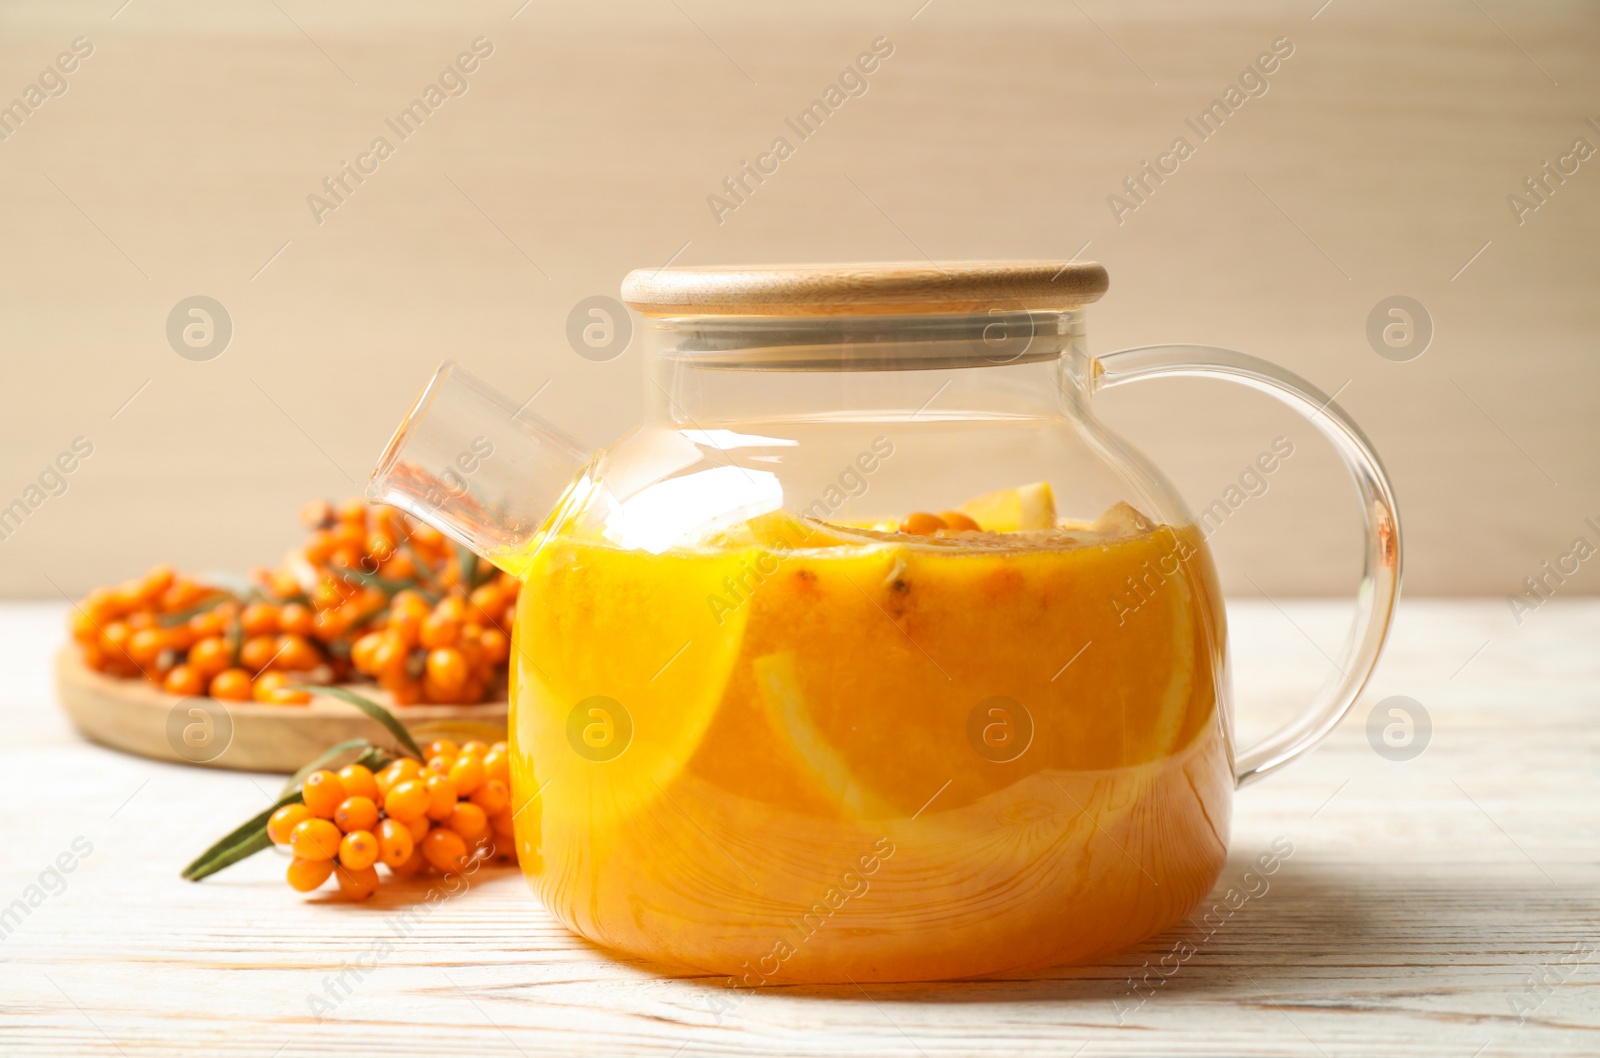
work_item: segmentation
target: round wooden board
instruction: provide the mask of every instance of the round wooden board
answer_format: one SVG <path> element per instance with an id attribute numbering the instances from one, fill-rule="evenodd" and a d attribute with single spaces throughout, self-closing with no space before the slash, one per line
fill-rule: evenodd
<path id="1" fill-rule="evenodd" d="M 365 737 L 382 746 L 394 741 L 383 727 L 352 706 L 329 696 L 317 696 L 305 707 L 181 697 L 162 692 L 141 679 L 128 680 L 109 677 L 85 667 L 75 646 L 67 645 L 56 656 L 55 672 L 59 701 L 80 731 L 89 739 L 112 748 L 159 760 L 241 770 L 292 773 L 340 741 Z M 473 705 L 424 705 L 395 707 L 387 693 L 367 684 L 355 689 L 388 708 L 410 729 L 426 724 L 468 721 L 505 727 L 509 708 L 503 700 Z"/>

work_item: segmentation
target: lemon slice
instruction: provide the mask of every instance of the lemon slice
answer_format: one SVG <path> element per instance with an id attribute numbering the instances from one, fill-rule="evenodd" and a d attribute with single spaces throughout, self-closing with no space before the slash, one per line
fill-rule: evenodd
<path id="1" fill-rule="evenodd" d="M 982 529 L 992 532 L 1010 532 L 1053 528 L 1057 525 L 1055 500 L 1049 482 L 1037 482 L 1015 488 L 1001 490 L 983 495 L 968 501 L 959 509 L 977 521 Z"/>

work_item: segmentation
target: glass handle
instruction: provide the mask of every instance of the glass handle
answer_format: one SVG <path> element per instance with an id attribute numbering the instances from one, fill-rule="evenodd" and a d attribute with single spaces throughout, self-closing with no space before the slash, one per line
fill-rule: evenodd
<path id="1" fill-rule="evenodd" d="M 1271 395 L 1301 413 L 1334 446 L 1354 480 L 1362 504 L 1365 527 L 1364 568 L 1357 594 L 1358 606 L 1343 653 L 1339 676 L 1329 682 L 1303 714 L 1258 744 L 1236 755 L 1235 778 L 1239 787 L 1263 777 L 1303 754 L 1327 735 L 1347 713 L 1370 678 L 1386 640 L 1396 604 L 1401 574 L 1401 544 L 1393 492 L 1382 464 L 1364 434 L 1329 397 L 1303 379 L 1261 359 L 1231 350 L 1195 345 L 1159 345 L 1122 350 L 1096 358 L 1095 391 L 1142 379 L 1188 377 L 1230 380 Z"/>

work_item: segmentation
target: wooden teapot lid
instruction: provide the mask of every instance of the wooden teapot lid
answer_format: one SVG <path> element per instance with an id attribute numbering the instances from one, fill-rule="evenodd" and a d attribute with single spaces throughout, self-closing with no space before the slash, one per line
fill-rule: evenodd
<path id="1" fill-rule="evenodd" d="M 671 267 L 631 271 L 622 282 L 622 300 L 645 315 L 820 316 L 953 314 L 1005 310 L 1054 310 L 1075 308 L 1096 301 L 1108 288 L 1108 272 L 1096 261 L 1035 261 L 897 262 L 845 264 Z"/>

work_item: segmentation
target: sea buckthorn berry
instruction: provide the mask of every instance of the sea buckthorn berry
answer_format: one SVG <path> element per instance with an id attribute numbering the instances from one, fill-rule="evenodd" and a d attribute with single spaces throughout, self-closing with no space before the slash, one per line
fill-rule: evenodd
<path id="1" fill-rule="evenodd" d="M 312 644 L 302 635 L 286 633 L 276 638 L 274 654 L 271 663 L 274 667 L 291 672 L 300 672 L 316 668 L 322 661 L 322 656 Z"/>
<path id="2" fill-rule="evenodd" d="M 337 515 L 340 522 L 346 524 L 365 527 L 369 511 L 369 506 L 364 499 L 358 497 L 349 499 L 341 503 L 337 509 Z"/>
<path id="3" fill-rule="evenodd" d="M 977 531 L 981 528 L 978 523 L 967 514 L 957 511 L 945 511 L 940 513 L 938 517 L 946 523 L 946 528 L 956 531 Z"/>
<path id="4" fill-rule="evenodd" d="M 473 590 L 469 598 L 471 604 L 468 610 L 469 614 L 478 617 L 486 624 L 494 624 L 498 622 L 505 609 L 505 598 L 496 586 L 488 583 Z"/>
<path id="5" fill-rule="evenodd" d="M 198 604 L 211 593 L 211 589 L 206 588 L 187 578 L 178 577 L 161 596 L 158 607 L 168 614 L 189 609 Z"/>
<path id="6" fill-rule="evenodd" d="M 392 819 L 384 819 L 375 832 L 380 845 L 379 860 L 392 870 L 396 870 L 412 857 L 415 847 L 415 841 L 406 825 Z"/>
<path id="7" fill-rule="evenodd" d="M 389 816 L 405 823 L 409 823 L 420 818 L 424 818 L 431 804 L 431 799 L 427 787 L 421 782 L 414 779 L 407 779 L 393 786 L 385 799 L 384 810 Z"/>
<path id="8" fill-rule="evenodd" d="M 483 758 L 484 773 L 486 779 L 496 779 L 503 783 L 509 783 L 509 754 L 502 744 L 497 743 Z"/>
<path id="9" fill-rule="evenodd" d="M 452 766 L 455 762 L 456 758 L 452 756 L 441 756 L 433 756 L 429 761 L 426 771 L 430 773 L 448 775 Z"/>
<path id="10" fill-rule="evenodd" d="M 355 615 L 341 604 L 331 608 L 319 610 L 313 620 L 313 635 L 325 642 L 338 638 L 346 632 L 353 622 Z"/>
<path id="11" fill-rule="evenodd" d="M 467 661 L 463 650 L 447 647 L 430 650 L 426 662 L 426 677 L 447 694 L 456 691 L 465 685 L 469 674 Z M 455 756 L 457 752 L 451 742 L 452 749 L 449 756 Z"/>
<path id="12" fill-rule="evenodd" d="M 461 622 L 457 619 L 442 615 L 436 611 L 422 621 L 418 636 L 420 644 L 427 649 L 432 650 L 452 646 L 460 636 Z"/>
<path id="13" fill-rule="evenodd" d="M 424 597 L 417 592 L 407 589 L 403 589 L 395 594 L 391 601 L 392 613 L 408 613 L 421 618 L 431 612 L 431 608 Z"/>
<path id="14" fill-rule="evenodd" d="M 448 772 L 449 777 L 455 786 L 458 797 L 468 797 L 481 787 L 486 778 L 484 765 L 480 757 L 476 755 L 464 753 L 453 762 Z"/>
<path id="15" fill-rule="evenodd" d="M 510 639 L 504 632 L 494 628 L 488 628 L 479 636 L 478 643 L 484 663 L 494 666 L 504 665 L 510 656 Z"/>
<path id="16" fill-rule="evenodd" d="M 413 839 L 414 843 L 421 841 L 426 835 L 433 825 L 432 821 L 424 814 L 409 822 L 404 824 Z"/>
<path id="17" fill-rule="evenodd" d="M 417 571 L 415 561 L 409 553 L 397 551 L 381 563 L 378 571 L 380 576 L 397 580 L 409 580 L 415 578 Z"/>
<path id="18" fill-rule="evenodd" d="M 218 606 L 208 611 L 196 614 L 185 623 L 197 643 L 204 639 L 221 636 L 228 626 L 228 617 L 218 612 L 222 607 Z"/>
<path id="19" fill-rule="evenodd" d="M 466 843 L 472 844 L 487 836 L 489 832 L 487 815 L 482 808 L 469 801 L 461 801 L 456 804 L 449 815 L 444 821 L 444 826 L 461 836 Z"/>
<path id="20" fill-rule="evenodd" d="M 436 739 L 428 743 L 424 748 L 424 755 L 430 758 L 444 756 L 454 758 L 461 752 L 460 748 L 453 740 L 445 739 Z"/>
<path id="21" fill-rule="evenodd" d="M 380 564 L 388 559 L 394 553 L 395 547 L 394 542 L 381 532 L 372 532 L 365 538 L 365 550 L 368 557 L 372 560 Z"/>
<path id="22" fill-rule="evenodd" d="M 373 777 L 381 796 L 374 798 L 375 802 L 381 803 L 382 798 L 386 798 L 392 788 L 407 779 L 416 777 L 395 766 L 400 762 L 396 761 L 387 766 Z"/>
<path id="23" fill-rule="evenodd" d="M 414 844 L 412 852 L 405 862 L 390 869 L 398 877 L 406 877 L 415 874 L 427 866 L 427 861 L 420 846 Z"/>
<path id="24" fill-rule="evenodd" d="M 104 625 L 101 637 L 102 645 L 109 650 L 125 650 L 128 641 L 132 633 L 126 622 L 121 620 L 114 620 Z"/>
<path id="25" fill-rule="evenodd" d="M 280 598 L 293 597 L 301 594 L 302 590 L 299 578 L 292 569 L 280 568 L 269 576 L 269 589 L 272 594 Z M 295 630 L 286 625 L 284 614 L 280 611 L 280 628 L 285 631 L 291 631 Z"/>
<path id="26" fill-rule="evenodd" d="M 149 602 L 155 602 L 169 589 L 176 579 L 176 573 L 170 565 L 159 564 L 148 570 L 140 584 L 140 595 Z"/>
<path id="27" fill-rule="evenodd" d="M 195 642 L 189 649 L 187 664 L 207 680 L 228 668 L 231 662 L 229 649 L 225 641 L 219 636 L 208 636 Z"/>
<path id="28" fill-rule="evenodd" d="M 460 750 L 460 755 L 472 755 L 480 758 L 488 752 L 490 748 L 489 744 L 479 739 L 472 739 L 462 744 Z"/>
<path id="29" fill-rule="evenodd" d="M 425 781 L 430 800 L 426 815 L 434 821 L 441 821 L 448 817 L 458 800 L 457 791 L 453 783 L 446 775 L 432 774 L 427 777 Z"/>
<path id="30" fill-rule="evenodd" d="M 412 779 L 419 778 L 423 772 L 423 765 L 413 757 L 399 757 L 388 766 L 404 779 Z"/>
<path id="31" fill-rule="evenodd" d="M 330 858 L 311 859 L 296 857 L 291 862 L 286 872 L 287 881 L 296 890 L 302 892 L 310 892 L 320 887 L 334 870 L 334 861 Z"/>
<path id="32" fill-rule="evenodd" d="M 292 832 L 299 823 L 312 818 L 312 813 L 301 803 L 290 803 L 278 808 L 269 818 L 267 830 L 269 838 L 276 844 L 283 845 L 288 844 Z"/>
<path id="33" fill-rule="evenodd" d="M 251 636 L 276 634 L 279 630 L 279 620 L 278 607 L 268 603 L 257 602 L 246 605 L 240 615 L 240 622 L 246 634 Z"/>
<path id="34" fill-rule="evenodd" d="M 515 816 L 508 805 L 506 808 L 499 812 L 489 816 L 489 824 L 496 841 L 505 841 L 508 845 L 514 836 L 514 824 Z"/>
<path id="35" fill-rule="evenodd" d="M 358 638 L 351 646 L 350 655 L 351 661 L 357 670 L 368 675 L 375 675 L 379 670 L 377 656 L 380 645 L 388 638 L 384 632 L 369 632 Z"/>
<path id="36" fill-rule="evenodd" d="M 252 691 L 253 699 L 267 704 L 288 705 L 308 705 L 312 696 L 304 691 L 291 689 L 288 685 L 291 681 L 288 674 L 278 671 L 270 671 L 263 674 L 255 681 Z"/>
<path id="37" fill-rule="evenodd" d="M 205 693 L 206 686 L 205 679 L 198 670 L 188 664 L 178 664 L 167 672 L 162 685 L 166 692 L 174 695 L 197 696 Z"/>
<path id="38" fill-rule="evenodd" d="M 379 888 L 379 876 L 374 868 L 370 865 L 361 869 L 354 869 L 341 866 L 334 872 L 342 895 L 353 901 L 362 901 L 371 896 Z"/>
<path id="39" fill-rule="evenodd" d="M 368 768 L 359 764 L 350 764 L 339 770 L 338 775 L 348 797 L 365 797 L 376 803 L 380 798 L 379 789 L 374 775 Z"/>
<path id="40" fill-rule="evenodd" d="M 370 830 L 358 829 L 346 833 L 340 844 L 339 855 L 340 863 L 346 868 L 357 871 L 370 867 L 377 862 L 380 850 L 379 840 Z"/>
<path id="41" fill-rule="evenodd" d="M 144 666 L 150 666 L 156 661 L 157 657 L 167 646 L 165 633 L 158 628 L 148 627 L 134 632 L 129 638 L 126 649 L 129 656 L 135 663 Z"/>
<path id="42" fill-rule="evenodd" d="M 316 816 L 326 819 L 332 819 L 347 795 L 337 774 L 326 770 L 318 770 L 307 776 L 302 785 L 302 790 L 305 806 Z"/>
<path id="43" fill-rule="evenodd" d="M 446 873 L 460 871 L 464 864 L 467 853 L 467 845 L 463 838 L 452 830 L 444 828 L 435 828 L 430 831 L 421 843 L 423 853 L 429 864 L 439 871 Z"/>
<path id="44" fill-rule="evenodd" d="M 378 824 L 379 814 L 377 806 L 371 799 L 365 796 L 351 796 L 341 802 L 333 817 L 335 824 L 347 834 L 359 831 L 370 831 Z"/>
<path id="45" fill-rule="evenodd" d="M 492 815 L 504 809 L 510 802 L 510 792 L 505 782 L 497 779 L 488 779 L 470 798 L 471 802 L 479 806 L 487 815 Z"/>
<path id="46" fill-rule="evenodd" d="M 252 693 L 252 682 L 250 674 L 242 668 L 227 668 L 212 678 L 209 689 L 212 697 L 225 700 L 246 701 L 250 700 Z"/>
<path id="47" fill-rule="evenodd" d="M 240 666 L 254 675 L 261 674 L 273 660 L 277 651 L 276 637 L 269 635 L 256 635 L 246 639 L 240 648 Z"/>
<path id="48" fill-rule="evenodd" d="M 924 512 L 915 512 L 906 516 L 899 525 L 899 532 L 914 535 L 931 535 L 940 529 L 948 528 L 946 524 L 939 516 Z"/>
<path id="49" fill-rule="evenodd" d="M 331 821 L 321 818 L 309 818 L 300 822 L 291 830 L 289 848 L 298 857 L 308 859 L 331 859 L 337 854 L 342 837 L 338 829 Z"/>
<path id="50" fill-rule="evenodd" d="M 370 648 L 370 655 L 368 661 L 370 674 L 378 676 L 381 680 L 385 677 L 405 677 L 410 653 L 404 642 L 390 632 L 377 633 L 378 639 Z"/>
<path id="51" fill-rule="evenodd" d="M 279 614 L 279 628 L 282 633 L 303 636 L 312 635 L 314 612 L 310 607 L 300 603 L 289 603 L 284 606 Z"/>

